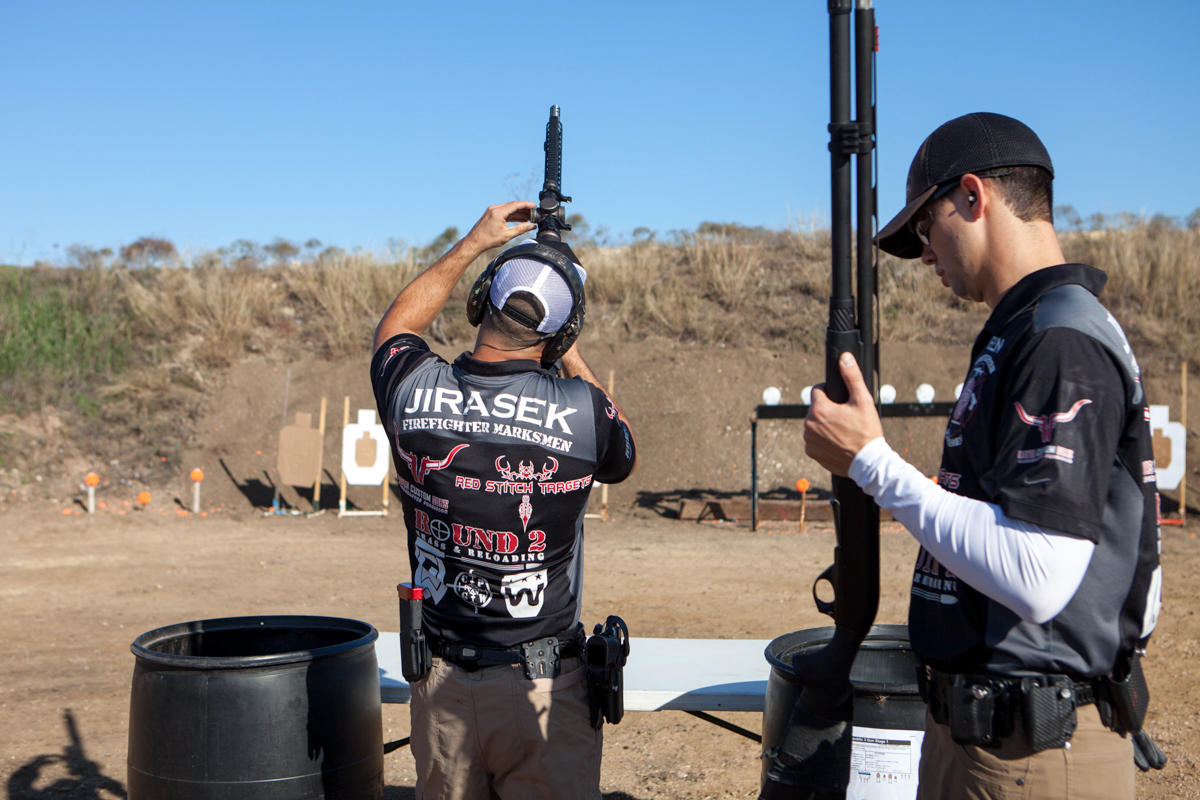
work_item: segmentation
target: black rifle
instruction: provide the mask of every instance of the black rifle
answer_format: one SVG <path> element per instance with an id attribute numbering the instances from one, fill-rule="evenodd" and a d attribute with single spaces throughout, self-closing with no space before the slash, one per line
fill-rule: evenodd
<path id="1" fill-rule="evenodd" d="M 835 598 L 828 602 L 818 599 L 815 585 L 812 593 L 819 610 L 833 617 L 836 625 L 832 640 L 821 650 L 794 656 L 794 678 L 803 688 L 781 742 L 763 755 L 771 760 L 761 798 L 843 799 L 849 782 L 853 713 L 851 667 L 875 617 L 879 598 L 879 514 L 877 506 L 851 479 L 832 476 L 832 501 L 837 539 L 833 564 L 816 580 L 831 583 Z M 832 175 L 832 280 L 826 344 L 826 393 L 834 402 L 846 402 L 849 396 L 837 363 L 843 351 L 853 353 L 873 394 L 877 383 L 877 341 L 873 322 L 876 293 L 876 268 L 872 243 L 876 207 L 872 168 L 875 147 L 873 73 L 876 33 L 872 0 L 827 0 L 830 23 L 831 100 L 830 144 Z M 852 288 L 851 245 L 851 156 L 857 156 L 857 282 Z M 856 74 L 856 121 L 850 120 L 851 70 L 851 11 L 854 15 L 854 70 Z"/>
<path id="2" fill-rule="evenodd" d="M 554 104 L 550 110 L 550 116 L 546 127 L 544 184 L 539 196 L 539 206 L 531 211 L 531 221 L 538 226 L 537 239 L 561 240 L 560 231 L 572 229 L 566 220 L 565 210 L 562 204 L 571 202 L 571 198 L 561 194 L 562 176 L 562 125 L 560 119 L 560 108 Z"/>

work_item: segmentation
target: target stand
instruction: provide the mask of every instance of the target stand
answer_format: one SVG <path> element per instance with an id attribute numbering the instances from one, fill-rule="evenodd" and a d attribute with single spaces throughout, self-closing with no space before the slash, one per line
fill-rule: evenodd
<path id="1" fill-rule="evenodd" d="M 757 448 L 757 429 L 759 420 L 774 420 L 805 419 L 810 406 L 806 404 L 782 404 L 778 405 L 758 404 L 750 418 L 751 430 L 751 531 L 757 530 L 759 497 L 758 487 Z M 881 418 L 914 417 L 949 417 L 954 409 L 956 402 L 920 402 L 918 403 L 902 403 L 882 404 L 877 407 Z"/>
<path id="2" fill-rule="evenodd" d="M 350 424 L 350 398 L 346 395 L 344 402 L 341 479 L 338 516 L 389 516 L 389 496 L 388 477 L 390 469 L 390 454 L 384 427 L 376 422 L 374 409 L 357 409 L 357 422 Z M 382 486 L 382 508 L 378 510 L 347 510 L 347 485 Z"/>

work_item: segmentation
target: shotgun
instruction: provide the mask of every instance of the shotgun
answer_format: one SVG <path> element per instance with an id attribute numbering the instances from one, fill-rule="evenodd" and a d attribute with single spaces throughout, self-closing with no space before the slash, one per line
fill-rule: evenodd
<path id="1" fill-rule="evenodd" d="M 819 610 L 833 617 L 836 625 L 832 640 L 821 650 L 795 655 L 792 672 L 802 688 L 781 743 L 763 754 L 770 762 L 760 799 L 842 800 L 849 785 L 854 697 L 849 675 L 860 646 L 874 622 L 879 600 L 879 511 L 873 500 L 848 478 L 832 476 L 832 502 L 837 541 L 833 563 L 815 582 L 812 594 Z M 873 86 L 876 33 L 872 0 L 828 0 L 830 27 L 831 101 L 830 145 L 832 182 L 832 277 L 826 345 L 826 394 L 836 402 L 846 402 L 849 396 L 837 363 L 843 351 L 853 353 L 873 394 L 877 385 L 878 341 L 875 333 L 876 269 L 872 236 L 876 222 L 876 194 L 873 171 L 875 143 Z M 851 156 L 855 156 L 857 216 L 856 268 L 852 270 L 851 225 Z M 851 12 L 854 30 L 855 120 L 851 121 Z M 833 601 L 822 601 L 817 595 L 817 586 L 824 580 L 833 587 Z"/>

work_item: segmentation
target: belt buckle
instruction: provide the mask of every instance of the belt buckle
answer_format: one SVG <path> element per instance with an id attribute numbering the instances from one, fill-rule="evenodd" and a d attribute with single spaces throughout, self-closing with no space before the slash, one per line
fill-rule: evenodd
<path id="1" fill-rule="evenodd" d="M 556 637 L 548 637 L 522 645 L 522 652 L 523 662 L 527 679 L 534 680 L 540 678 L 557 678 L 561 672 L 560 643 Z"/>

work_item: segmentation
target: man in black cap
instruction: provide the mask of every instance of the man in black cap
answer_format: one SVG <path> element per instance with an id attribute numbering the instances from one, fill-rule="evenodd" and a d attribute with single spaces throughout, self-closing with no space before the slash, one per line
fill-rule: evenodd
<path id="1" fill-rule="evenodd" d="M 529 219 L 532 202 L 518 201 L 490 207 L 467 235 L 401 292 L 378 325 L 371 374 L 377 402 L 396 460 L 414 586 L 421 590 L 425 635 L 431 644 L 433 668 L 411 684 L 411 745 L 417 771 L 417 797 L 447 800 L 495 797 L 599 800 L 602 735 L 590 722 L 580 619 L 583 570 L 583 518 L 592 484 L 624 481 L 637 462 L 628 420 L 600 385 L 572 342 L 582 326 L 586 274 L 569 246 L 558 241 L 525 242 L 505 252 L 476 283 L 467 317 L 481 327 L 473 350 L 448 363 L 431 351 L 420 335 L 440 313 L 453 287 L 480 255 L 534 229 Z M 550 346 L 567 348 L 562 360 L 565 379 L 543 367 Z"/>
<path id="2" fill-rule="evenodd" d="M 936 487 L 887 446 L 870 390 L 849 353 L 839 363 L 851 393 L 849 403 L 837 405 L 816 389 L 805 428 L 806 453 L 836 474 L 851 477 L 921 543 L 911 590 L 909 624 L 912 645 L 921 663 L 919 684 L 929 707 L 920 770 L 920 798 L 1133 798 L 1135 757 L 1160 767 L 1161 754 L 1139 730 L 1145 706 L 1129 711 L 1116 695 L 1141 680 L 1135 654 L 1145 646 L 1157 619 L 1161 586 L 1155 476 L 1148 411 L 1136 360 L 1119 325 L 1097 300 L 1107 276 L 1088 265 L 1066 264 L 1052 225 L 1052 161 L 1036 134 L 1021 122 L 998 114 L 973 113 L 945 123 L 922 143 L 909 171 L 906 208 L 879 233 L 878 247 L 901 258 L 921 258 L 958 297 L 986 303 L 993 311 L 972 349 L 971 366 L 945 433 L 942 463 Z"/>

